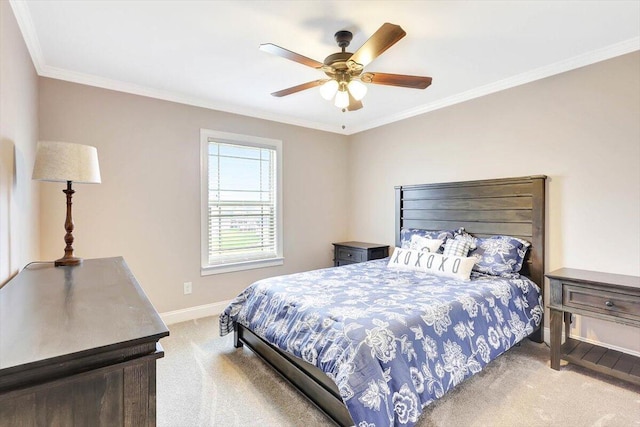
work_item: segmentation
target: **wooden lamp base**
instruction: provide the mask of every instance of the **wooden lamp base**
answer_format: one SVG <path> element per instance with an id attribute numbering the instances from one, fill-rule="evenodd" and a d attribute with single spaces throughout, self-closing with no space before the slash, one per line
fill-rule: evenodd
<path id="1" fill-rule="evenodd" d="M 82 258 L 71 257 L 67 258 L 63 257 L 53 262 L 55 267 L 62 266 L 76 266 L 81 264 L 83 260 Z"/>
<path id="2" fill-rule="evenodd" d="M 67 180 L 67 188 L 62 192 L 66 194 L 66 203 L 67 207 L 65 224 L 66 234 L 64 239 L 66 244 L 64 256 L 54 262 L 54 267 L 65 266 L 76 266 L 82 264 L 82 258 L 73 257 L 73 245 L 74 238 L 72 233 L 74 229 L 74 226 L 72 218 L 72 196 L 75 192 L 72 188 L 72 182 Z"/>

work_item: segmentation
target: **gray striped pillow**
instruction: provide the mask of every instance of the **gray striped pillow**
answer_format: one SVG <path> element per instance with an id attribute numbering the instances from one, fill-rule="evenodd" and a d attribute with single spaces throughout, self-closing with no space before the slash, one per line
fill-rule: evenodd
<path id="1" fill-rule="evenodd" d="M 465 239 L 459 239 L 448 239 L 444 246 L 443 255 L 446 256 L 452 256 L 467 257 L 468 253 L 471 248 L 471 242 Z"/>

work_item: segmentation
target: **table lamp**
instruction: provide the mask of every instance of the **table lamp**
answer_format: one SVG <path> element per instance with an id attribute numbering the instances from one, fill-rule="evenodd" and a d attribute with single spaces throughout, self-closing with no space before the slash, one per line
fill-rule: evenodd
<path id="1" fill-rule="evenodd" d="M 73 266 L 78 265 L 82 262 L 81 258 L 74 257 L 72 244 L 74 240 L 73 235 L 74 226 L 72 218 L 72 196 L 75 192 L 72 188 L 72 183 L 100 183 L 101 180 L 96 147 L 65 142 L 41 141 L 38 142 L 32 179 L 41 181 L 66 182 L 68 186 L 63 191 L 66 195 L 66 217 L 65 224 L 66 234 L 64 238 L 66 244 L 64 256 L 54 262 L 54 266 Z"/>

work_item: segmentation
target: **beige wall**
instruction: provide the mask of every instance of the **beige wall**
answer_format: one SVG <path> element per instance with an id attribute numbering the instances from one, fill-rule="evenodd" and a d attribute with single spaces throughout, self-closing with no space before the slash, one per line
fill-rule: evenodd
<path id="1" fill-rule="evenodd" d="M 610 60 L 355 135 L 350 140 L 350 238 L 394 244 L 394 186 L 398 185 L 544 174 L 548 176 L 547 258 L 546 271 L 568 267 L 640 276 L 640 53 L 636 52 Z M 611 324 L 580 318 L 573 331 L 582 336 L 640 352 L 640 332 L 620 326 L 621 333 L 614 332 Z"/>
<path id="2" fill-rule="evenodd" d="M 0 5 L 0 287 L 28 262 L 38 259 L 39 254 L 38 211 L 38 183 L 31 180 L 31 176 L 38 131 L 37 100 L 37 76 L 9 3 L 1 0 Z"/>
<path id="3" fill-rule="evenodd" d="M 84 258 L 124 255 L 158 310 L 163 312 L 231 299 L 252 281 L 269 276 L 331 265 L 331 242 L 347 238 L 393 244 L 394 235 L 393 189 L 394 185 L 542 174 L 549 175 L 548 200 L 547 272 L 562 266 L 640 275 L 640 56 L 638 52 L 348 137 L 43 78 L 40 82 L 40 138 L 84 143 L 98 146 L 104 184 L 77 186 L 74 206 L 76 253 Z M 199 277 L 199 131 L 200 127 L 284 140 L 285 266 Z M 59 184 L 43 183 L 41 201 L 41 252 L 44 259 L 54 259 L 62 255 L 64 200 Z M 588 319 L 577 319 L 574 334 L 640 352 L 640 335 L 634 330 Z M 193 281 L 193 295 L 182 296 L 182 282 Z"/>
<path id="4" fill-rule="evenodd" d="M 74 199 L 75 243 L 76 255 L 87 258 L 123 255 L 158 311 L 164 312 L 231 299 L 252 282 L 264 277 L 330 266 L 332 257 L 331 242 L 345 239 L 347 232 L 346 206 L 348 202 L 346 137 L 323 132 L 50 79 L 40 78 L 40 138 L 95 145 L 98 149 L 103 183 L 96 185 L 76 185 Z M 283 266 L 200 277 L 200 132 L 201 128 L 283 140 L 284 262 Z M 63 254 L 64 197 L 61 184 L 42 183 L 41 220 L 42 257 L 55 260 Z M 182 287 L 184 281 L 193 281 L 193 294 L 184 296 Z"/>

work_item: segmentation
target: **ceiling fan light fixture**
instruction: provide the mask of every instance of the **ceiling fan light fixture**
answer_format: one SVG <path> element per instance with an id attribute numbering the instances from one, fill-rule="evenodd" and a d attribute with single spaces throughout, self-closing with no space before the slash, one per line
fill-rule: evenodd
<path id="1" fill-rule="evenodd" d="M 349 106 L 349 97 L 347 91 L 338 91 L 336 94 L 334 103 L 336 107 L 343 109 Z"/>
<path id="2" fill-rule="evenodd" d="M 326 81 L 323 85 L 321 85 L 319 90 L 322 97 L 326 100 L 330 100 L 335 96 L 338 89 L 339 85 L 337 81 L 333 79 Z"/>
<path id="3" fill-rule="evenodd" d="M 348 89 L 351 94 L 355 100 L 360 101 L 363 99 L 367 92 L 367 87 L 363 83 L 358 80 L 351 80 L 348 84 Z"/>

